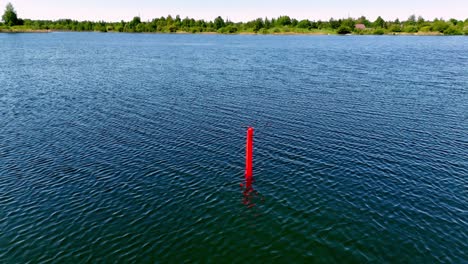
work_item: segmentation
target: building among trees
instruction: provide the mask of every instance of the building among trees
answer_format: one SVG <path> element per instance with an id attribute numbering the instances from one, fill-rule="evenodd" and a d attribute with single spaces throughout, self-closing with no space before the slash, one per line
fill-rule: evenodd
<path id="1" fill-rule="evenodd" d="M 355 27 L 355 29 L 359 30 L 363 30 L 367 28 L 366 27 L 364 24 L 356 24 Z"/>

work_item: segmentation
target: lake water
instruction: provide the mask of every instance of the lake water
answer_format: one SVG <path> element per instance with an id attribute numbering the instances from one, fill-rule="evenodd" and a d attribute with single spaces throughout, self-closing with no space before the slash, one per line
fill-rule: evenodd
<path id="1" fill-rule="evenodd" d="M 143 34 L 53 33 L 49 34 L 0 34 L 0 263 L 145 262 L 302 262 L 443 262 L 462 263 L 468 261 L 468 37 L 307 36 L 147 35 Z M 254 192 L 245 196 L 241 187 L 244 171 L 245 135 L 247 126 L 255 127 Z"/>

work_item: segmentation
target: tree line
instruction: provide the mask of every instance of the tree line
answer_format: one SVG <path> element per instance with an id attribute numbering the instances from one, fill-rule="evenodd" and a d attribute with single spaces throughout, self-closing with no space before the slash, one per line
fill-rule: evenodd
<path id="1" fill-rule="evenodd" d="M 277 18 L 259 18 L 246 22 L 232 22 L 219 16 L 210 22 L 202 19 L 196 20 L 192 18 L 176 16 L 171 16 L 155 18 L 149 21 L 142 21 L 140 17 L 135 17 L 130 21 L 111 22 L 97 21 L 80 21 L 68 19 L 53 20 L 41 20 L 19 19 L 13 6 L 9 3 L 6 8 L 0 25 L 0 29 L 7 30 L 32 30 L 79 31 L 119 32 L 142 33 L 174 33 L 178 32 L 195 33 L 220 33 L 225 34 L 248 33 L 264 34 L 287 33 L 313 33 L 346 34 L 379 34 L 424 33 L 435 33 L 447 35 L 468 35 L 468 19 L 464 20 L 451 19 L 447 20 L 441 19 L 427 20 L 420 16 L 411 15 L 407 20 L 403 21 L 396 20 L 392 21 L 386 21 L 380 16 L 374 21 L 370 21 L 366 17 L 338 19 L 331 18 L 327 21 L 306 19 L 298 20 L 285 15 Z"/>

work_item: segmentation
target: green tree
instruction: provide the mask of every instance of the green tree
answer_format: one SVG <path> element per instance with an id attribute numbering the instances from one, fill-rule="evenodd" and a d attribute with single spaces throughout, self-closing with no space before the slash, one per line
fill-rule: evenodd
<path id="1" fill-rule="evenodd" d="M 454 25 L 456 26 L 459 22 L 462 22 L 460 21 L 459 21 L 453 18 L 452 17 L 449 21 Z"/>
<path id="2" fill-rule="evenodd" d="M 286 26 L 291 24 L 291 20 L 289 16 L 281 16 L 276 20 L 276 24 L 279 26 Z"/>
<path id="3" fill-rule="evenodd" d="M 296 19 L 291 19 L 291 26 L 296 27 L 299 21 Z"/>
<path id="4" fill-rule="evenodd" d="M 253 24 L 253 31 L 256 32 L 260 30 L 260 29 L 264 27 L 263 19 L 259 18 L 255 20 Z"/>
<path id="5" fill-rule="evenodd" d="M 443 20 L 441 20 L 435 19 L 432 25 L 432 30 L 434 31 L 438 31 L 442 33 L 451 26 L 451 25 Z"/>
<path id="6" fill-rule="evenodd" d="M 343 35 L 351 33 L 351 31 L 352 31 L 350 27 L 342 25 L 343 26 L 341 26 L 337 29 L 337 33 Z"/>
<path id="7" fill-rule="evenodd" d="M 417 20 L 417 24 L 420 28 L 425 22 L 425 19 L 421 16 L 419 16 Z"/>
<path id="8" fill-rule="evenodd" d="M 265 29 L 269 29 L 271 26 L 271 21 L 266 17 L 264 20 L 264 27 Z"/>
<path id="9" fill-rule="evenodd" d="M 312 25 L 311 22 L 307 19 L 303 20 L 301 20 L 297 25 L 298 28 L 308 29 L 311 28 Z"/>
<path id="10" fill-rule="evenodd" d="M 329 21 L 329 23 L 332 29 L 337 29 L 341 26 L 341 22 L 340 20 L 336 20 L 332 18 Z"/>
<path id="11" fill-rule="evenodd" d="M 227 33 L 232 34 L 237 32 L 238 30 L 236 26 L 231 24 L 227 26 L 226 25 L 225 30 L 225 31 L 227 31 L 222 33 Z"/>
<path id="12" fill-rule="evenodd" d="M 141 18 L 137 16 L 133 18 L 133 20 L 128 23 L 126 23 L 124 30 L 126 32 L 137 32 L 137 26 L 141 24 Z M 138 28 L 141 29 L 141 28 L 142 27 Z"/>
<path id="13" fill-rule="evenodd" d="M 137 24 L 137 25 L 135 29 L 136 32 L 141 32 L 139 33 L 144 32 L 145 32 L 145 28 L 144 24 L 141 23 Z"/>
<path id="14" fill-rule="evenodd" d="M 171 15 L 168 15 L 165 21 L 166 21 L 166 24 L 164 25 L 168 26 L 172 26 L 174 24 L 174 20 Z"/>
<path id="15" fill-rule="evenodd" d="M 416 23 L 416 17 L 414 14 L 412 15 L 407 19 L 406 23 L 409 25 L 415 25 Z"/>
<path id="16" fill-rule="evenodd" d="M 217 16 L 219 17 L 215 18 L 214 22 L 214 26 L 216 30 L 217 30 L 225 26 L 225 23 L 222 17 L 221 16 Z"/>
<path id="17" fill-rule="evenodd" d="M 458 29 L 457 27 L 453 26 L 449 26 L 448 28 L 443 31 L 444 35 L 463 35 L 463 32 Z"/>
<path id="18" fill-rule="evenodd" d="M 378 16 L 376 20 L 375 20 L 373 24 L 374 24 L 374 27 L 379 28 L 384 28 L 385 24 L 385 22 L 382 17 Z"/>
<path id="19" fill-rule="evenodd" d="M 402 31 L 400 24 L 395 24 L 390 27 L 390 32 L 395 32 L 393 33 L 400 32 Z"/>
<path id="20" fill-rule="evenodd" d="M 350 18 L 346 19 L 345 19 L 341 21 L 341 25 L 344 26 L 351 28 L 355 28 L 355 24 L 356 24 L 354 20 Z"/>
<path id="21" fill-rule="evenodd" d="M 5 11 L 2 17 L 2 19 L 6 25 L 11 26 L 17 25 L 18 23 L 18 18 L 15 10 L 12 4 L 10 3 L 8 3 L 6 7 Z"/>

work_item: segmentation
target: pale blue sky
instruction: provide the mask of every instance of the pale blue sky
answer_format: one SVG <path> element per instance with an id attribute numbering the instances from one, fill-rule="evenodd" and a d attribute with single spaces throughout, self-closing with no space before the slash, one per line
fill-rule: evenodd
<path id="1" fill-rule="evenodd" d="M 210 20 L 219 15 L 234 21 L 244 21 L 260 17 L 276 17 L 280 15 L 287 15 L 300 19 L 306 18 L 316 20 L 320 19 L 327 20 L 331 17 L 340 18 L 349 16 L 356 17 L 363 15 L 374 20 L 379 14 L 385 19 L 392 20 L 396 18 L 405 19 L 412 14 L 420 15 L 428 19 L 432 19 L 436 17 L 464 19 L 468 18 L 468 0 L 397 0 L 387 1 L 365 0 L 356 1 L 348 0 L 288 0 L 249 0 L 225 1 L 219 0 L 111 0 L 11 0 L 20 18 L 49 19 L 69 18 L 81 20 L 102 20 L 111 21 L 130 20 L 133 16 L 140 15 L 143 21 L 170 14 Z M 8 1 L 0 0 L 2 10 Z"/>

